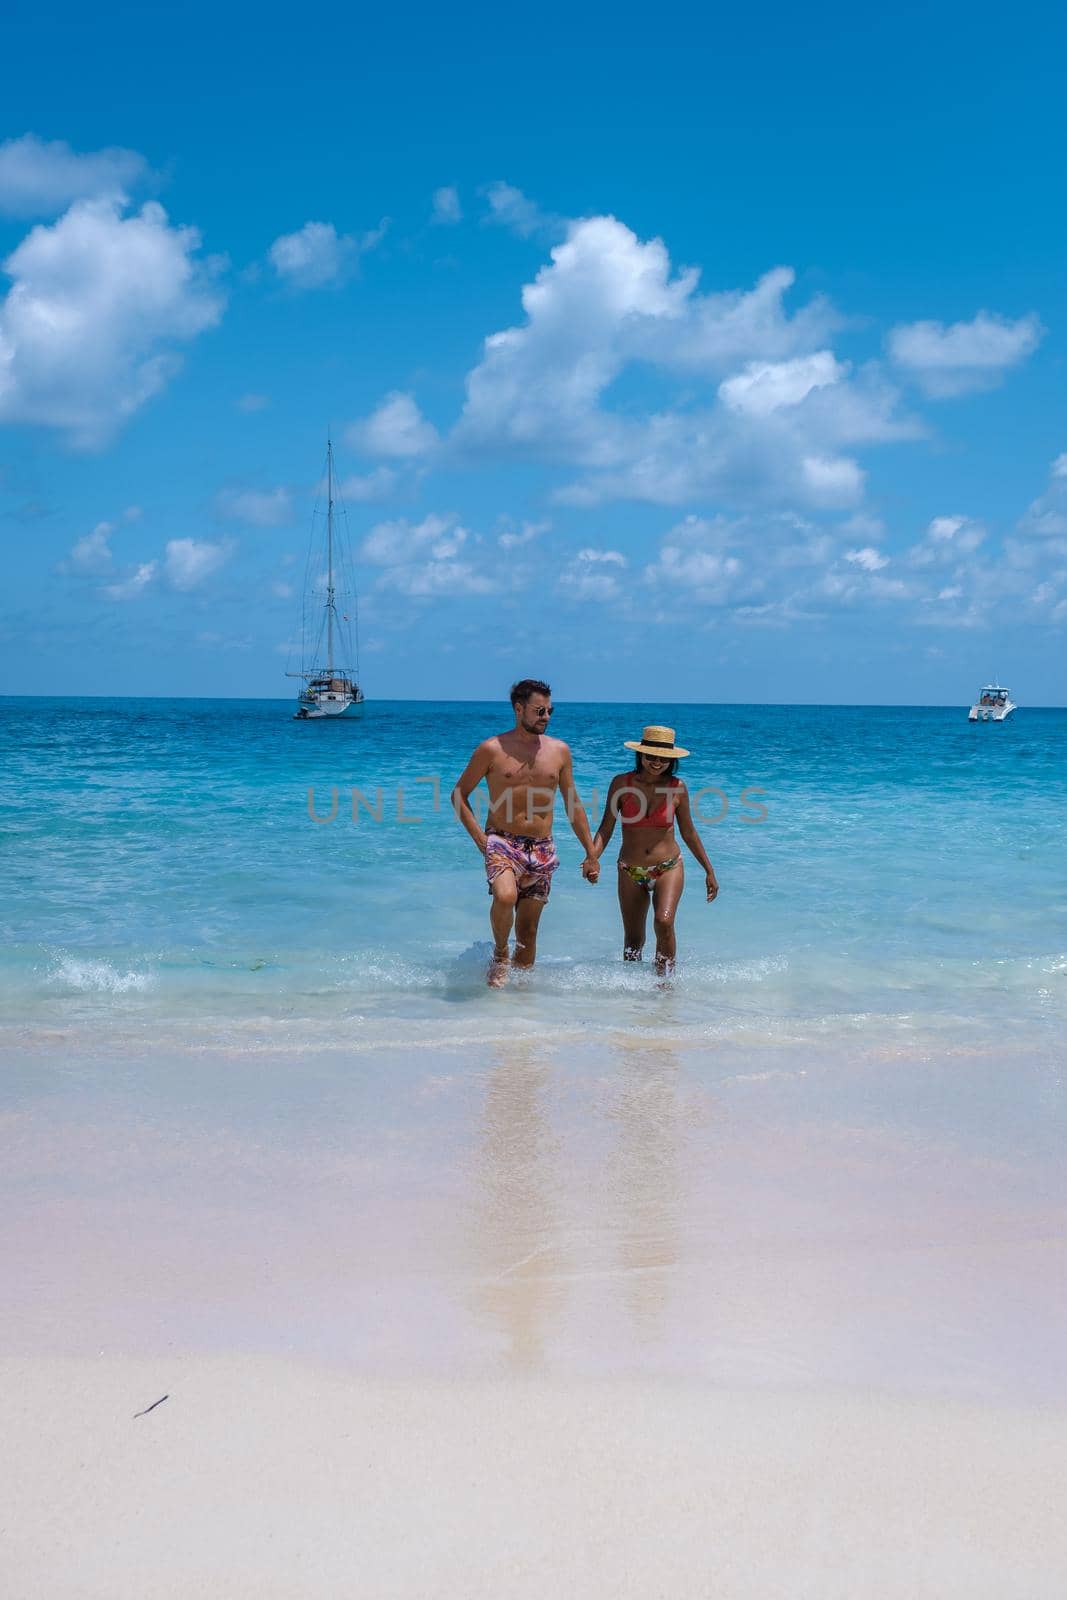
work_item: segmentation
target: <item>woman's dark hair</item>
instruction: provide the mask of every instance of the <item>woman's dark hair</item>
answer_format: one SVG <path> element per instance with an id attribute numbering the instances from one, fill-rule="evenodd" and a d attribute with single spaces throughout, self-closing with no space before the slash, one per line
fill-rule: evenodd
<path id="1" fill-rule="evenodd" d="M 661 775 L 668 779 L 674 776 L 678 763 L 678 758 L 672 758 L 668 761 L 665 772 Z M 642 756 L 641 752 L 635 752 L 635 757 L 634 772 L 639 773 L 643 770 L 642 765 Z"/>
<path id="2" fill-rule="evenodd" d="M 510 691 L 510 700 L 513 707 L 520 704 L 524 704 L 535 694 L 540 694 L 551 699 L 551 690 L 548 684 L 541 680 L 529 679 L 524 679 L 514 683 Z"/>

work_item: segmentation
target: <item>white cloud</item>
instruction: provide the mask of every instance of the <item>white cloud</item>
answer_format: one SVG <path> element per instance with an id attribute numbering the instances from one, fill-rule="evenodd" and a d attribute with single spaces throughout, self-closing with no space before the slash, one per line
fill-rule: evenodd
<path id="1" fill-rule="evenodd" d="M 1009 369 L 1023 362 L 1036 348 L 1045 331 L 1034 312 L 1014 321 L 994 313 L 981 310 L 972 321 L 946 325 L 935 321 L 921 321 L 895 327 L 888 336 L 888 348 L 893 361 L 908 372 L 931 398 L 946 398 L 969 391 L 993 387 Z"/>
<path id="2" fill-rule="evenodd" d="M 400 565 L 418 557 L 443 559 L 454 556 L 466 542 L 468 534 L 453 515 L 443 516 L 432 513 L 415 525 L 405 518 L 386 521 L 375 526 L 363 541 L 360 554 L 364 560 L 377 565 Z"/>
<path id="3" fill-rule="evenodd" d="M 174 589 L 185 592 L 195 589 L 209 576 L 220 568 L 231 553 L 232 545 L 226 541 L 215 543 L 188 538 L 169 540 L 165 550 L 165 571 L 168 582 Z"/>
<path id="4" fill-rule="evenodd" d="M 246 413 L 253 413 L 261 411 L 269 407 L 271 399 L 266 394 L 250 392 L 242 395 L 236 403 L 237 409 Z"/>
<path id="5" fill-rule="evenodd" d="M 871 546 L 850 550 L 845 553 L 845 560 L 869 572 L 876 572 L 889 565 L 889 558 Z"/>
<path id="6" fill-rule="evenodd" d="M 497 587 L 490 578 L 466 562 L 446 560 L 429 560 L 417 564 L 391 567 L 383 572 L 378 582 L 379 589 L 393 589 L 414 598 L 427 598 L 440 595 L 457 594 L 488 594 Z"/>
<path id="7" fill-rule="evenodd" d="M 556 233 L 563 227 L 562 219 L 543 211 L 519 189 L 503 181 L 496 181 L 486 186 L 482 192 L 487 200 L 489 208 L 488 220 L 505 227 L 520 237 L 527 238 L 541 232 Z"/>
<path id="8" fill-rule="evenodd" d="M 575 559 L 581 562 L 592 563 L 601 563 L 624 567 L 628 564 L 626 558 L 622 553 L 612 550 L 605 550 L 588 547 L 579 550 Z"/>
<path id="9" fill-rule="evenodd" d="M 99 197 L 123 202 L 131 190 L 148 176 L 145 159 L 134 151 L 115 147 L 79 154 L 64 141 L 43 141 L 31 133 L 0 144 L 0 214 L 18 218 L 55 216 L 77 200 Z"/>
<path id="10" fill-rule="evenodd" d="M 486 594 L 496 589 L 496 582 L 467 561 L 455 559 L 464 548 L 471 536 L 454 515 L 430 514 L 417 524 L 403 518 L 386 521 L 374 527 L 363 542 L 360 552 L 362 560 L 384 568 L 377 582 L 378 589 L 395 591 L 417 598 L 449 594 Z"/>
<path id="11" fill-rule="evenodd" d="M 681 548 L 667 544 L 661 550 L 658 562 L 647 567 L 645 576 L 649 581 L 672 585 L 684 589 L 697 601 L 723 604 L 732 596 L 744 569 L 738 558 L 715 552 Z"/>
<path id="12" fill-rule="evenodd" d="M 385 499 L 393 492 L 397 482 L 396 470 L 380 465 L 367 475 L 349 475 L 337 486 L 341 499 L 362 503 Z"/>
<path id="13" fill-rule="evenodd" d="M 1049 483 L 1044 494 L 1033 501 L 1017 525 L 1018 532 L 1028 538 L 1057 541 L 1067 537 L 1067 452 L 1054 460 L 1051 466 Z"/>
<path id="14" fill-rule="evenodd" d="M 107 521 L 100 521 L 90 533 L 77 540 L 69 554 L 66 566 L 76 571 L 96 573 L 108 570 L 112 566 L 113 557 L 109 541 L 114 531 L 114 525 Z"/>
<path id="15" fill-rule="evenodd" d="M 588 547 L 580 550 L 563 569 L 558 580 L 558 589 L 571 600 L 605 602 L 619 598 L 623 591 L 617 574 L 611 568 L 624 569 L 627 565 L 627 559 L 621 552 Z"/>
<path id="16" fill-rule="evenodd" d="M 462 220 L 462 210 L 458 190 L 453 186 L 447 185 L 438 188 L 434 193 L 431 220 L 436 225 L 455 225 Z"/>
<path id="17" fill-rule="evenodd" d="M 930 540 L 935 543 L 946 543 L 952 541 L 960 530 L 965 526 L 967 519 L 961 516 L 940 516 L 932 519 L 927 528 L 927 534 Z"/>
<path id="18" fill-rule="evenodd" d="M 369 454 L 394 458 L 408 458 L 426 454 L 438 444 L 437 430 L 422 415 L 414 398 L 410 393 L 393 391 L 369 417 L 351 425 L 345 436 L 353 446 Z"/>
<path id="19" fill-rule="evenodd" d="M 253 526 L 265 527 L 282 525 L 291 522 L 293 517 L 292 495 L 287 487 L 279 486 L 269 490 L 227 490 L 220 493 L 216 503 L 218 514 L 225 518 L 231 518 Z"/>
<path id="20" fill-rule="evenodd" d="M 112 599 L 122 601 L 138 598 L 155 578 L 159 564 L 154 560 L 139 565 L 126 579 L 104 586 L 101 592 Z"/>
<path id="21" fill-rule="evenodd" d="M 201 241 L 196 229 L 171 226 L 163 209 L 153 202 L 127 217 L 116 200 L 79 201 L 52 226 L 37 225 L 3 264 L 14 283 L 0 307 L 0 421 L 31 423 L 65 430 L 77 446 L 100 447 L 132 413 L 163 387 L 180 363 L 172 345 L 194 337 L 219 321 L 224 306 L 208 265 L 195 259 Z"/>
<path id="22" fill-rule="evenodd" d="M 359 236 L 339 235 L 332 223 L 309 221 L 298 231 L 278 237 L 268 251 L 269 258 L 279 277 L 296 289 L 311 289 L 339 285 L 357 269 L 360 258 L 380 243 L 389 225 L 384 218 L 378 227 Z"/>
<path id="23" fill-rule="evenodd" d="M 810 492 L 810 498 L 817 504 L 829 507 L 846 506 L 856 503 L 862 496 L 865 477 L 855 461 L 843 457 L 805 456 L 801 463 L 804 482 Z"/>
<path id="24" fill-rule="evenodd" d="M 835 567 L 827 571 L 809 589 L 805 598 L 816 601 L 830 601 L 835 607 L 851 607 L 872 601 L 901 600 L 908 598 L 911 592 L 904 580 L 882 578 L 877 571 L 863 563 L 853 565 L 852 571 L 847 572 Z"/>
<path id="25" fill-rule="evenodd" d="M 751 593 L 755 586 L 746 576 L 744 562 L 730 550 L 756 542 L 759 536 L 756 529 L 744 519 L 734 520 L 723 517 L 705 518 L 689 515 L 673 526 L 664 537 L 657 560 L 645 568 L 642 582 L 671 588 L 679 592 L 679 597 L 704 605 L 721 605 Z"/>
<path id="26" fill-rule="evenodd" d="M 534 522 L 524 521 L 518 529 L 507 527 L 498 535 L 497 543 L 502 549 L 514 549 L 531 542 L 552 527 L 549 520 Z"/>
<path id="27" fill-rule="evenodd" d="M 785 627 L 794 622 L 822 619 L 836 610 L 897 604 L 915 596 L 912 584 L 884 575 L 891 559 L 874 545 L 848 548 L 837 562 L 838 541 L 810 521 L 791 512 L 766 512 L 730 518 L 686 516 L 665 534 L 657 560 L 644 569 L 641 584 L 671 591 L 671 603 L 681 614 L 709 608 L 724 610 L 731 619 L 746 626 Z"/>
<path id="28" fill-rule="evenodd" d="M 449 441 L 458 455 L 504 451 L 578 467 L 583 475 L 554 493 L 564 503 L 588 506 L 619 497 L 673 504 L 708 496 L 850 506 L 863 494 L 863 473 L 840 447 L 915 435 L 915 425 L 896 415 L 897 394 L 875 365 L 853 374 L 824 345 L 838 318 L 821 299 L 787 316 L 782 299 L 794 280 L 790 269 L 774 269 L 751 290 L 700 295 L 694 269 L 675 273 L 662 240 L 642 241 L 615 217 L 599 216 L 575 222 L 522 295 L 526 321 L 486 338 L 481 361 L 468 375 L 465 407 Z M 604 402 L 617 379 L 638 363 L 685 382 L 715 380 L 719 391 L 701 403 L 690 391 L 658 411 L 613 410 Z"/>
<path id="29" fill-rule="evenodd" d="M 783 407 L 799 405 L 814 389 L 837 383 L 849 373 L 848 365 L 839 363 L 829 350 L 821 350 L 810 355 L 779 363 L 759 362 L 750 363 L 742 373 L 724 381 L 719 388 L 719 395 L 732 409 L 756 416 L 764 416 Z"/>
<path id="30" fill-rule="evenodd" d="M 711 292 L 703 295 L 695 292 L 699 274 L 692 272 L 692 293 L 686 323 L 675 331 L 674 348 L 669 351 L 672 366 L 711 373 L 722 372 L 746 361 L 785 361 L 792 357 L 813 353 L 841 324 L 841 319 L 826 300 L 818 295 L 791 315 L 786 312 L 783 298 L 796 283 L 793 268 L 777 266 L 764 274 L 752 289 Z"/>
<path id="31" fill-rule="evenodd" d="M 552 260 L 521 293 L 528 323 L 487 337 L 482 362 L 468 375 L 466 406 L 457 432 L 461 443 L 546 447 L 573 460 L 594 463 L 619 460 L 622 441 L 612 419 L 596 410 L 599 397 L 627 360 L 626 337 L 643 320 L 682 317 L 692 284 L 688 279 L 670 280 L 670 263 L 661 241 L 644 244 L 613 218 L 596 218 L 574 225 L 565 243 L 551 250 Z"/>
<path id="32" fill-rule="evenodd" d="M 925 530 L 924 538 L 909 550 L 908 559 L 911 565 L 917 567 L 930 567 L 952 565 L 962 558 L 973 556 L 986 537 L 986 528 L 980 521 L 961 514 L 953 514 L 933 517 Z"/>

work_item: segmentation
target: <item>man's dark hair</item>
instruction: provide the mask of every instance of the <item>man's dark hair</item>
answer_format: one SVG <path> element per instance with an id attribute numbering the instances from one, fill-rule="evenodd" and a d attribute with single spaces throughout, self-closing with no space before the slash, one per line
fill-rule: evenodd
<path id="1" fill-rule="evenodd" d="M 524 679 L 514 683 L 510 691 L 510 700 L 513 707 L 525 703 L 535 694 L 540 694 L 551 699 L 551 690 L 549 685 L 542 680 L 530 679 Z"/>

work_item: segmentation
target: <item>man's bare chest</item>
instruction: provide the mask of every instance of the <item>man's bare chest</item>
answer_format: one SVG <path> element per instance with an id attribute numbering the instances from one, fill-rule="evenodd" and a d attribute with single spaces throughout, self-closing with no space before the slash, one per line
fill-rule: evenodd
<path id="1" fill-rule="evenodd" d="M 493 765 L 489 774 L 490 781 L 509 788 L 528 787 L 543 788 L 556 788 L 559 780 L 559 763 L 553 760 L 539 759 L 527 761 L 504 754 Z"/>

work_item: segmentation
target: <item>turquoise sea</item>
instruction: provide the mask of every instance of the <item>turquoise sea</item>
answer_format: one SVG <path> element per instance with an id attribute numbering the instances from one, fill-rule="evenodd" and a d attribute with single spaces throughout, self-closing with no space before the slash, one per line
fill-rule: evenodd
<path id="1" fill-rule="evenodd" d="M 222 1046 L 229 1050 L 365 1048 L 618 1033 L 779 1049 L 860 1042 L 886 1050 L 1001 1049 L 1053 1060 L 1067 1021 L 1067 710 L 1022 710 L 1005 726 L 970 726 L 964 709 L 558 704 L 552 732 L 571 743 L 578 783 L 594 824 L 608 779 L 630 762 L 622 742 L 651 720 L 671 724 L 694 755 L 684 766 L 691 793 L 703 788 L 704 835 L 723 889 L 716 905 L 707 907 L 694 863 L 679 916 L 679 970 L 673 985 L 658 986 L 651 966 L 623 966 L 611 861 L 596 889 L 580 881 L 580 851 L 561 811 L 557 831 L 563 862 L 542 927 L 538 968 L 499 993 L 485 989 L 489 910 L 480 858 L 449 810 L 446 795 L 477 740 L 510 724 L 507 704 L 378 702 L 353 722 L 298 724 L 287 701 L 8 698 L 0 702 L 3 874 L 0 884 L 0 1009 L 6 1042 Z"/>

